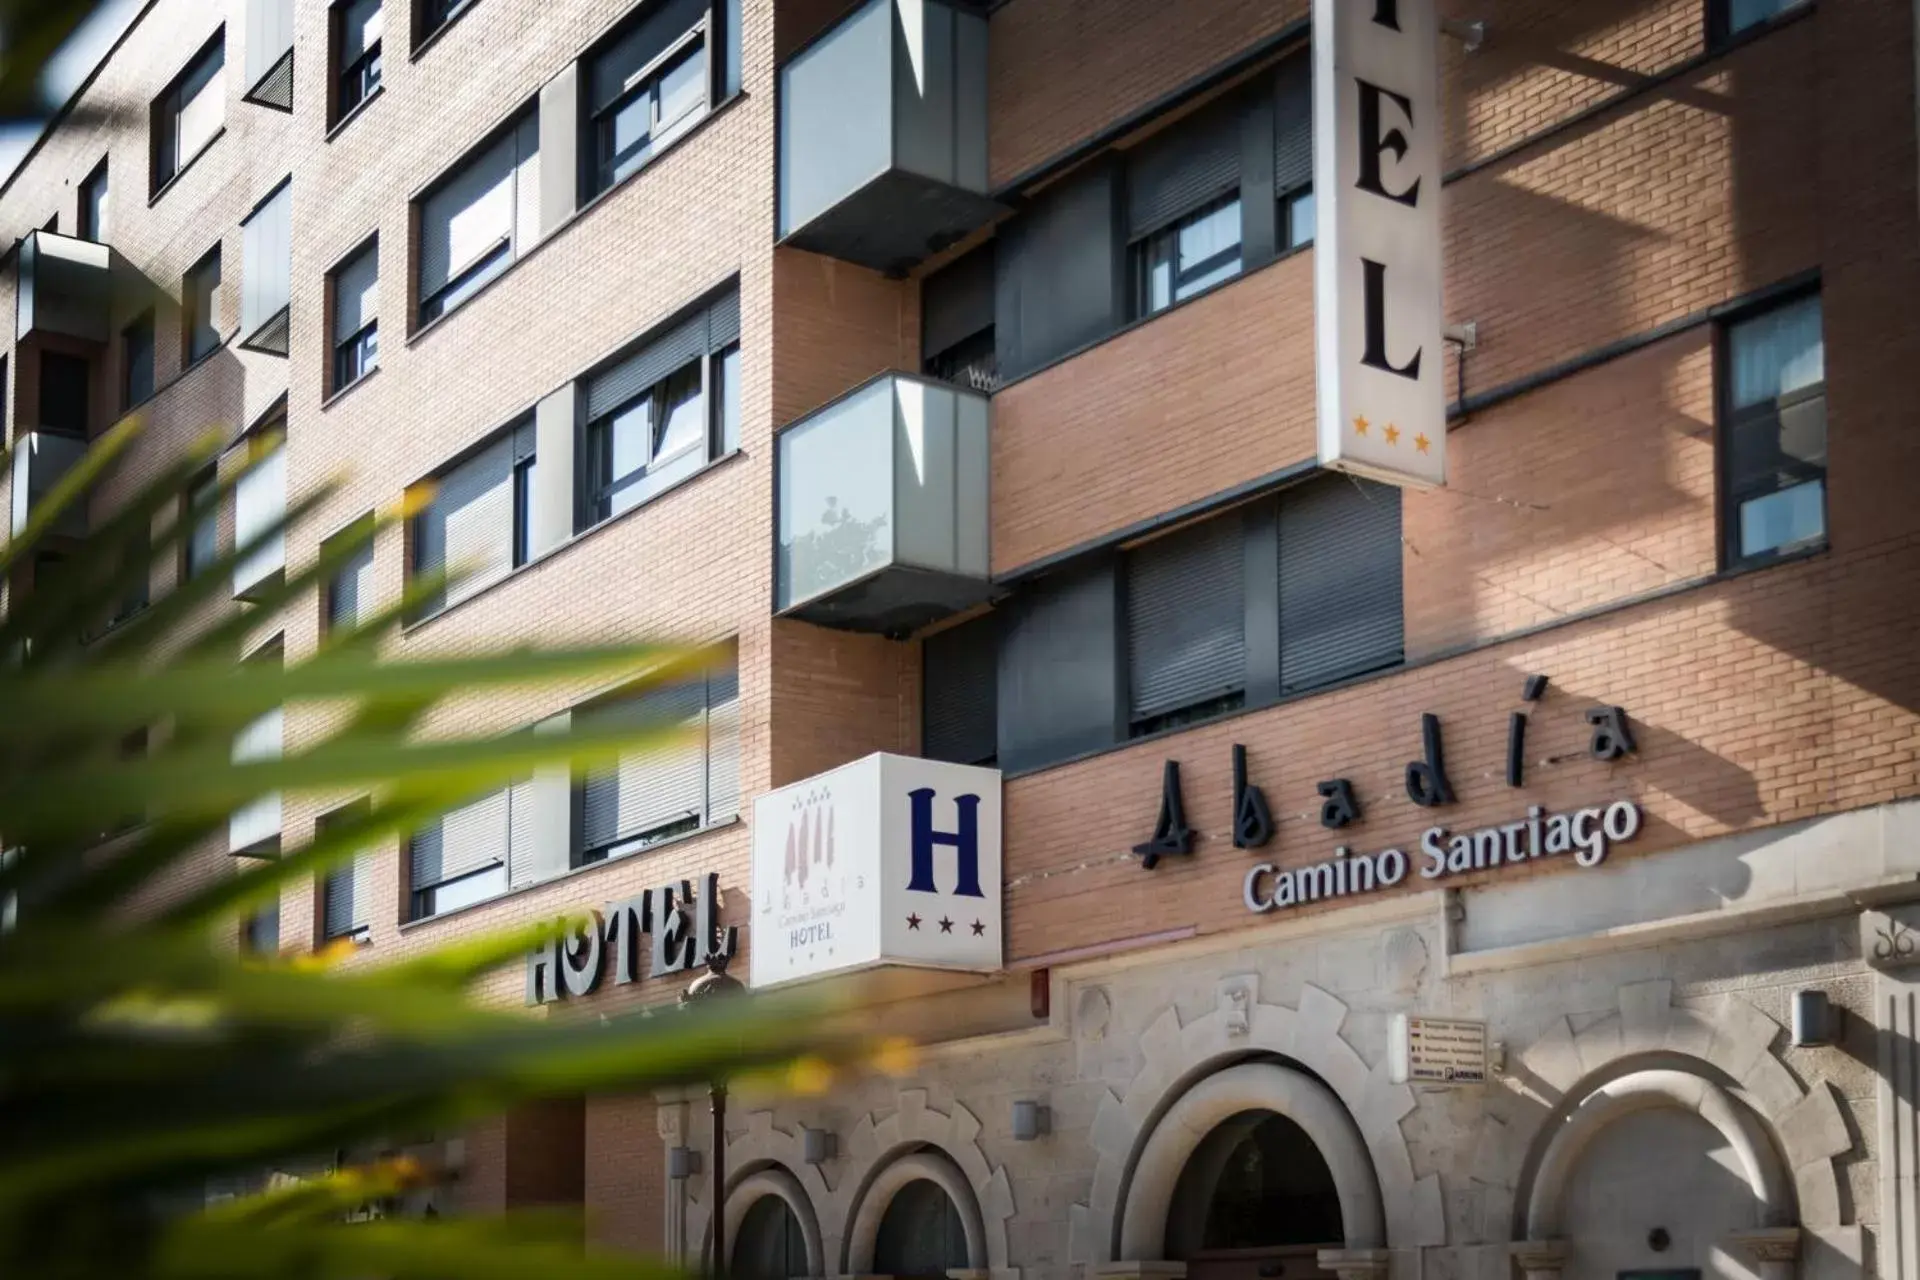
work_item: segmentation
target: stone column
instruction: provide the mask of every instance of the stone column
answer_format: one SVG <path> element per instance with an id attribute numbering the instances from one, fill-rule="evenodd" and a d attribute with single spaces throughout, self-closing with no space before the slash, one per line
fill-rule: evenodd
<path id="1" fill-rule="evenodd" d="M 688 1263 L 686 1223 L 687 1215 L 687 1178 L 665 1177 L 663 1247 L 667 1262 L 684 1266 Z M 657 1129 L 662 1142 L 660 1158 L 664 1169 L 671 1149 L 688 1145 L 686 1141 L 688 1108 L 684 1101 L 661 1099 L 657 1109 Z"/>
<path id="2" fill-rule="evenodd" d="M 1568 1246 L 1566 1240 L 1521 1241 L 1512 1245 L 1510 1252 L 1527 1280 L 1559 1280 L 1566 1265 L 1568 1256 Z"/>
<path id="3" fill-rule="evenodd" d="M 1761 1280 L 1793 1280 L 1800 1244 L 1801 1232 L 1799 1227 L 1750 1229 L 1732 1233 L 1728 1242 L 1733 1250 L 1743 1252 L 1751 1259 Z"/>
<path id="4" fill-rule="evenodd" d="M 1920 1280 L 1920 1175 L 1916 1175 L 1916 1161 L 1920 1159 L 1920 902 L 1863 911 L 1860 922 L 1861 955 L 1874 971 L 1874 1023 L 1876 1028 L 1878 1079 L 1876 1106 L 1878 1141 L 1879 1207 L 1877 1274 L 1887 1280 Z"/>
<path id="5" fill-rule="evenodd" d="M 1318 1251 L 1317 1260 L 1322 1268 L 1336 1273 L 1340 1280 L 1385 1280 L 1389 1269 L 1390 1251 L 1383 1248 L 1363 1248 L 1359 1249 L 1331 1249 Z"/>

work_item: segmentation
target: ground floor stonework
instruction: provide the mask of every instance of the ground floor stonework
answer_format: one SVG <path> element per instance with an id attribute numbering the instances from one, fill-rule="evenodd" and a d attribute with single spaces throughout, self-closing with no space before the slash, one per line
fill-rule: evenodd
<path id="1" fill-rule="evenodd" d="M 1106 1276 L 1305 1280 L 1557 1280 L 1918 1276 L 1915 1010 L 1920 1007 L 1920 806 L 1907 804 L 1621 862 L 1604 879 L 1561 877 L 1342 907 L 1233 935 L 1129 951 L 1050 971 L 1048 1017 L 1029 1028 L 930 1045 L 912 1080 L 870 1078 L 812 1098 L 736 1099 L 728 1136 L 726 1230 L 733 1276 L 943 1276 L 1006 1280 Z M 704 1261 L 712 1206 L 704 1177 L 683 1175 L 709 1124 L 702 1095 L 659 1102 L 659 1145 L 640 1157 L 666 1166 L 663 1239 L 688 1262 Z M 1390 1041 L 1400 1015 L 1478 1021 L 1489 1042 L 1485 1083 L 1396 1082 Z"/>

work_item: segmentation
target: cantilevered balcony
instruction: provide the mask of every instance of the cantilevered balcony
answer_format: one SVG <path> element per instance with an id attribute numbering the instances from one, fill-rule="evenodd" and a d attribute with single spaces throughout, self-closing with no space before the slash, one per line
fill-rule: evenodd
<path id="1" fill-rule="evenodd" d="M 17 340 L 50 333 L 101 343 L 108 341 L 111 312 L 111 253 L 106 245 L 38 229 L 25 236 L 18 253 Z"/>
<path id="2" fill-rule="evenodd" d="M 984 395 L 901 373 L 870 381 L 780 434 L 778 445 L 777 609 L 779 613 L 842 629 L 901 635 L 979 603 L 989 596 L 989 409 Z"/>
<path id="3" fill-rule="evenodd" d="M 993 219 L 1002 208 L 987 197 L 987 22 L 981 15 L 934 0 L 870 0 L 782 68 L 780 84 L 778 227 L 783 243 L 884 271 L 903 271 Z"/>
<path id="4" fill-rule="evenodd" d="M 22 532 L 41 502 L 86 450 L 86 441 L 76 436 L 43 430 L 22 435 L 16 440 L 11 489 L 11 532 L 16 536 Z M 83 506 L 76 504 L 62 518 L 53 531 L 72 538 L 85 535 L 85 514 Z"/>

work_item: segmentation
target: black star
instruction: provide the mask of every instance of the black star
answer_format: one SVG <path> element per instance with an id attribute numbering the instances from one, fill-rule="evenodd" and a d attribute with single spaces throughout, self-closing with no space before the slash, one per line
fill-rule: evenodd
<path id="1" fill-rule="evenodd" d="M 975 920 L 971 926 L 973 936 L 983 936 L 985 931 L 985 925 L 981 920 Z"/>
<path id="2" fill-rule="evenodd" d="M 950 918 L 943 917 L 939 922 L 942 933 L 951 933 L 953 924 Z"/>
<path id="3" fill-rule="evenodd" d="M 919 930 L 921 922 L 921 918 L 916 914 L 910 914 L 907 919 L 910 930 Z"/>

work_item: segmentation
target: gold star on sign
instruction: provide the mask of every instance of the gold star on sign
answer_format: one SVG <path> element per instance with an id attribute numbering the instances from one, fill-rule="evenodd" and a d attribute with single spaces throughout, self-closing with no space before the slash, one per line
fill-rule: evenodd
<path id="1" fill-rule="evenodd" d="M 1424 454 L 1429 452 L 1430 442 L 1428 437 L 1422 433 L 1416 435 L 1414 442 L 1417 450 Z"/>
<path id="2" fill-rule="evenodd" d="M 1391 423 L 1386 428 L 1384 434 L 1389 445 L 1396 445 L 1401 431 Z"/>
<path id="3" fill-rule="evenodd" d="M 1353 421 L 1356 432 L 1363 436 L 1367 434 L 1369 426 L 1368 420 L 1363 416 L 1356 416 Z"/>

